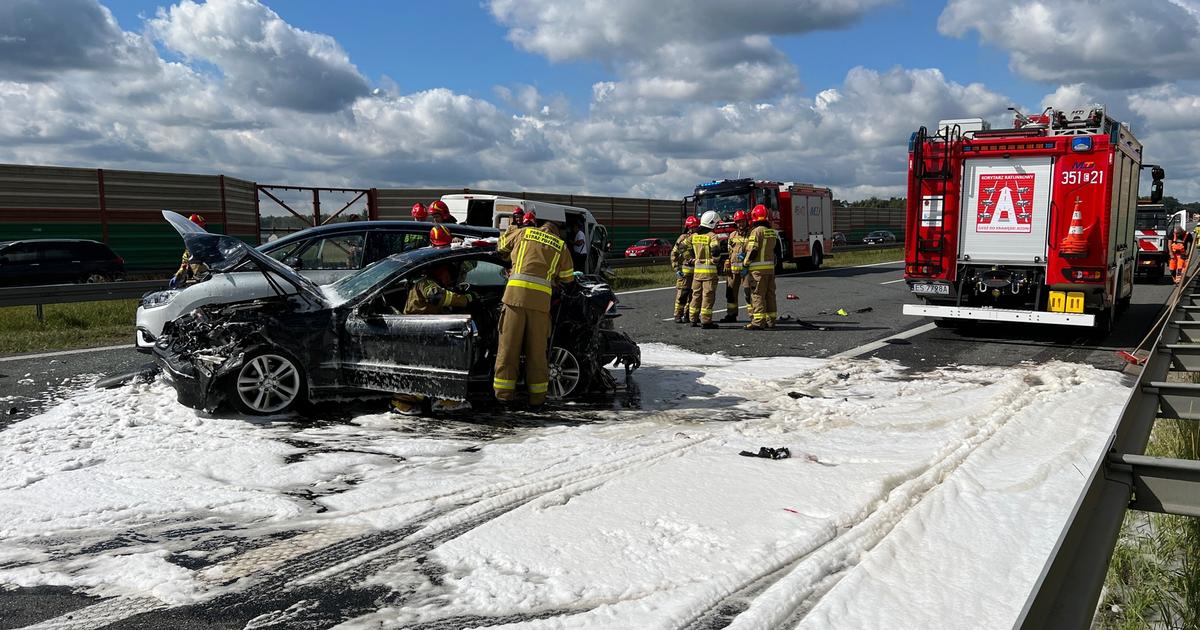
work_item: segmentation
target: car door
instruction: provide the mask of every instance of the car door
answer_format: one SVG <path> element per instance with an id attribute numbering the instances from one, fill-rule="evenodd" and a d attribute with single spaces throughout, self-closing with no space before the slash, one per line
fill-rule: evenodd
<path id="1" fill-rule="evenodd" d="M 591 236 L 588 249 L 587 262 L 587 269 L 583 270 L 578 270 L 586 274 L 597 274 L 604 265 L 606 258 L 606 253 L 608 246 L 608 233 L 606 228 L 599 224 L 592 224 Z"/>
<path id="2" fill-rule="evenodd" d="M 0 285 L 35 285 L 48 283 L 41 275 L 37 249 L 31 244 L 22 244 L 18 243 L 10 246 L 0 251 Z"/>
<path id="3" fill-rule="evenodd" d="M 39 250 L 40 273 L 47 283 L 67 283 L 74 282 L 82 278 L 84 273 L 83 264 L 80 253 L 69 243 L 45 243 Z"/>
<path id="4" fill-rule="evenodd" d="M 342 357 L 343 379 L 350 385 L 369 390 L 406 393 L 454 399 L 466 399 L 470 382 L 470 370 L 474 363 L 478 331 L 469 314 L 427 315 L 406 315 L 393 312 L 405 303 L 411 284 L 422 273 L 419 269 L 411 272 L 347 314 L 342 333 Z"/>

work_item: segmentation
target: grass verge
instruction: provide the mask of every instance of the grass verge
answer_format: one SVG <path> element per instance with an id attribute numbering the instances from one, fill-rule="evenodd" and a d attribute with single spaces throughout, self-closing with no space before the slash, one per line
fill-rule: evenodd
<path id="1" fill-rule="evenodd" d="M 113 345 L 124 342 L 132 344 L 133 326 L 138 299 L 44 305 L 45 322 L 38 322 L 35 306 L 25 306 L 0 308 L 0 355 L 7 355 Z"/>
<path id="2" fill-rule="evenodd" d="M 613 286 L 616 291 L 624 291 L 673 285 L 677 279 L 674 273 L 667 264 L 652 266 L 619 268 L 614 270 L 616 277 Z M 822 268 L 836 268 L 895 261 L 903 258 L 903 250 L 899 248 L 881 248 L 836 252 L 824 261 Z M 785 274 L 799 270 L 794 263 L 784 263 Z"/>
<path id="3" fill-rule="evenodd" d="M 1126 515 L 1106 579 L 1105 597 L 1101 605 L 1099 627 L 1114 630 L 1129 630 L 1147 628 L 1200 628 L 1200 519 L 1129 511 Z M 1195 460 L 1200 458 L 1200 424 L 1186 420 L 1160 420 L 1155 423 L 1146 455 Z"/>

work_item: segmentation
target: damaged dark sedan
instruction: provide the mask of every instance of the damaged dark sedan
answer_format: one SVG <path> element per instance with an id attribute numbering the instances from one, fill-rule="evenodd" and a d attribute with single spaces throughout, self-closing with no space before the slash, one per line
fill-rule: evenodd
<path id="1" fill-rule="evenodd" d="M 244 302 L 201 307 L 168 323 L 154 346 L 156 361 L 177 392 L 179 402 L 192 408 L 213 410 L 226 401 L 247 414 L 285 413 L 303 404 L 353 395 L 399 393 L 478 402 L 490 400 L 501 296 L 506 285 L 508 264 L 489 242 L 443 249 L 425 248 L 391 256 L 333 284 L 318 287 L 285 266 L 232 238 L 205 232 L 176 213 L 163 213 L 180 233 L 193 257 L 218 271 L 250 260 L 277 290 L 277 296 Z M 627 335 L 613 329 L 617 298 L 607 284 L 586 277 L 556 293 L 550 349 L 550 399 L 562 399 L 619 387 L 607 366 L 624 366 L 626 379 L 640 364 L 640 349 Z M 401 315 L 410 287 L 432 266 L 449 265 L 460 290 L 473 295 L 468 313 L 447 315 Z"/>

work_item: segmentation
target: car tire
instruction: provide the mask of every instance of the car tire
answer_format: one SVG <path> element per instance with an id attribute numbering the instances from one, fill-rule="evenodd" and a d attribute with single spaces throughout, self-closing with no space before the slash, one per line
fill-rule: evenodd
<path id="1" fill-rule="evenodd" d="M 288 353 L 275 349 L 263 349 L 249 353 L 241 366 L 226 377 L 226 396 L 237 410 L 250 415 L 269 415 L 287 413 L 301 407 L 307 399 L 307 381 L 303 368 L 297 360 Z"/>
<path id="2" fill-rule="evenodd" d="M 102 283 L 110 281 L 105 275 L 97 272 L 93 272 L 88 274 L 87 274 L 81 278 L 81 283 Z"/>
<path id="3" fill-rule="evenodd" d="M 587 392 L 590 376 L 587 363 L 569 349 L 559 346 L 555 346 L 550 349 L 547 396 L 548 400 L 561 400 Z"/>

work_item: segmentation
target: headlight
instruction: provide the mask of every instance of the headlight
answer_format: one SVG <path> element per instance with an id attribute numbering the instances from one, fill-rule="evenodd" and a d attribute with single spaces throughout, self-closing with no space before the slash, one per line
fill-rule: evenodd
<path id="1" fill-rule="evenodd" d="M 141 306 L 145 308 L 153 308 L 162 306 L 169 303 L 179 294 L 180 290 L 166 290 L 149 294 L 143 297 Z"/>

